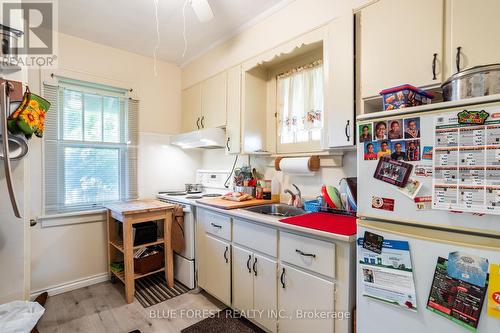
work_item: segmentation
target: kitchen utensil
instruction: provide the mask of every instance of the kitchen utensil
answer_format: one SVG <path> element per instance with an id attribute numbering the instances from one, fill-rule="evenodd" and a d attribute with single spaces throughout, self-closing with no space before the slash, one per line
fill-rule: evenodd
<path id="1" fill-rule="evenodd" d="M 441 87 L 443 92 L 443 97 L 444 101 L 452 101 L 495 94 L 500 93 L 500 64 L 488 64 L 490 65 L 477 66 L 457 73 L 453 75 L 444 82 Z"/>

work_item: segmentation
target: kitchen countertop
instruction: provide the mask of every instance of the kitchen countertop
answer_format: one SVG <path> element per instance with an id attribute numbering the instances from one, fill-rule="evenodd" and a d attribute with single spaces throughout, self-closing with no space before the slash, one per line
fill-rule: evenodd
<path id="1" fill-rule="evenodd" d="M 281 217 L 276 217 L 248 211 L 244 209 L 234 209 L 230 210 L 217 208 L 212 206 L 197 202 L 195 206 L 206 209 L 234 217 L 278 228 L 285 231 L 291 231 L 303 234 L 330 240 L 334 240 L 348 242 L 356 242 L 356 235 L 347 236 L 318 230 L 310 228 L 292 225 L 280 221 Z"/>

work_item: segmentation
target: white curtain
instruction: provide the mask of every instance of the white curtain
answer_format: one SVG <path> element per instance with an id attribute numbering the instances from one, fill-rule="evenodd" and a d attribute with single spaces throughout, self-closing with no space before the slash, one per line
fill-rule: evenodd
<path id="1" fill-rule="evenodd" d="M 300 68 L 295 69 L 277 77 L 277 94 L 278 98 L 277 103 L 281 136 L 281 143 L 288 143 L 310 141 L 310 131 L 322 129 L 323 125 L 323 64 L 319 61 L 310 65 Z"/>

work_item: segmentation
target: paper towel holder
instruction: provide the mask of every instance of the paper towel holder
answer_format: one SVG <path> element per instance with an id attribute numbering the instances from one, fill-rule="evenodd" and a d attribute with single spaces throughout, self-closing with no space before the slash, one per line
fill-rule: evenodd
<path id="1" fill-rule="evenodd" d="M 318 155 L 313 155 L 309 157 L 308 164 L 308 169 L 312 172 L 314 172 L 319 171 L 320 167 L 320 156 Z M 281 160 L 285 158 L 290 158 L 290 159 L 295 158 L 297 157 L 288 157 L 278 156 L 280 157 L 276 157 L 274 164 L 275 170 L 277 171 L 281 171 L 280 164 Z"/>

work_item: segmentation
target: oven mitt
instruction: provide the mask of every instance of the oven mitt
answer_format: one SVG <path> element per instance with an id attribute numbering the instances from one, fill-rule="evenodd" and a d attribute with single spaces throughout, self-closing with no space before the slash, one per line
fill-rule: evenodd
<path id="1" fill-rule="evenodd" d="M 9 118 L 8 122 L 9 130 L 14 133 L 22 132 L 28 139 L 34 134 L 38 137 L 42 138 L 45 127 L 45 116 L 50 107 L 50 102 L 38 95 L 31 93 L 28 87 L 27 87 L 21 103 L 14 113 Z"/>

